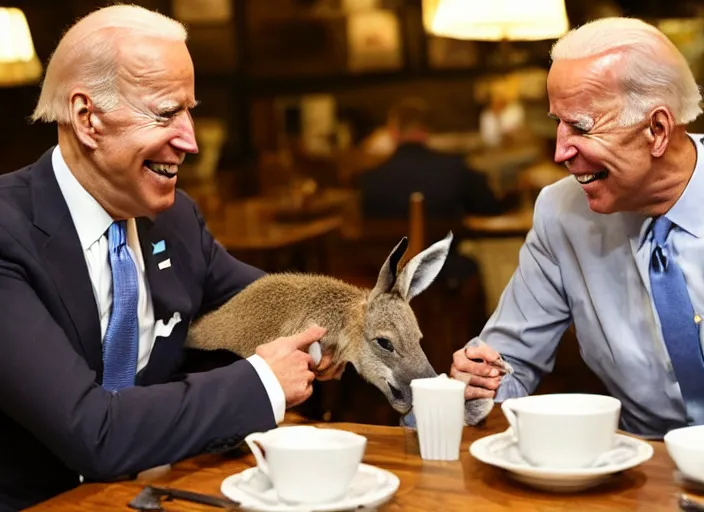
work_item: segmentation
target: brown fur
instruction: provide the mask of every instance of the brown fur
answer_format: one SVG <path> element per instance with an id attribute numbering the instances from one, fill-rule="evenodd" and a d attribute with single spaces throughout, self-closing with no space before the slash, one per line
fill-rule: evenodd
<path id="1" fill-rule="evenodd" d="M 187 341 L 188 347 L 206 350 L 227 349 L 244 358 L 254 354 L 258 346 L 284 336 L 295 335 L 315 323 L 328 330 L 320 342 L 322 351 L 332 355 L 332 366 L 351 362 L 362 377 L 380 389 L 398 412 L 405 413 L 411 408 L 410 382 L 416 378 L 432 377 L 436 375 L 420 345 L 422 335 L 409 301 L 431 284 L 444 264 L 452 237 L 451 233 L 444 239 L 436 243 L 413 258 L 399 272 L 398 265 L 408 244 L 405 238 L 393 249 L 381 269 L 374 289 L 363 289 L 328 276 L 290 273 L 270 274 L 252 283 L 217 310 L 206 315 L 191 326 Z M 478 422 L 477 412 L 487 410 L 476 403 L 467 406 L 468 421 L 472 424 Z"/>
<path id="2" fill-rule="evenodd" d="M 349 345 L 349 339 L 362 339 L 364 316 L 370 291 L 356 287 L 334 278 L 321 275 L 286 273 L 268 275 L 254 282 L 216 311 L 205 316 L 192 327 L 187 340 L 188 346 L 205 350 L 225 349 L 233 351 L 243 358 L 255 353 L 258 346 L 282 336 L 288 336 L 301 332 L 312 324 L 319 324 L 329 331 L 321 340 L 321 349 L 333 352 L 335 362 L 349 360 L 354 357 L 354 347 Z"/>

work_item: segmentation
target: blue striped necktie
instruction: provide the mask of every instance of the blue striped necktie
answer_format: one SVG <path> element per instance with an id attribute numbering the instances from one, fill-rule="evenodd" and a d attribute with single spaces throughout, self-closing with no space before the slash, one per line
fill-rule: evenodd
<path id="1" fill-rule="evenodd" d="M 699 326 L 695 318 L 695 312 L 691 303 L 682 271 L 675 261 L 666 238 L 672 227 L 672 222 L 661 215 L 653 224 L 653 248 L 650 267 L 650 278 L 653 299 L 660 319 L 662 333 L 683 398 L 689 424 L 704 424 L 704 360 L 699 333 Z"/>
<path id="2" fill-rule="evenodd" d="M 125 387 L 134 385 L 137 364 L 138 342 L 139 333 L 137 309 L 138 303 L 138 284 L 137 269 L 130 255 L 126 242 L 126 221 L 116 221 L 108 228 L 109 259 L 112 273 L 113 293 L 112 311 L 103 343 L 103 389 L 117 391 Z"/>

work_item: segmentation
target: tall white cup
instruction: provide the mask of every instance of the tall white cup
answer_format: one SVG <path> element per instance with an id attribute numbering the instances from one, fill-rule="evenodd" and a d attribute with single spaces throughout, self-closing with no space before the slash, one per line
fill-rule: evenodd
<path id="1" fill-rule="evenodd" d="M 588 468 L 600 455 L 613 449 L 621 405 L 620 401 L 612 397 L 593 394 L 547 394 L 505 400 L 502 404 L 502 410 L 510 425 L 517 440 L 519 452 L 531 465 L 555 468 Z"/>
<path id="2" fill-rule="evenodd" d="M 464 382 L 442 376 L 431 378 L 415 379 L 411 381 L 413 411 L 416 421 L 421 457 L 426 460 L 458 460 L 464 422 L 464 394 L 466 386 Z"/>

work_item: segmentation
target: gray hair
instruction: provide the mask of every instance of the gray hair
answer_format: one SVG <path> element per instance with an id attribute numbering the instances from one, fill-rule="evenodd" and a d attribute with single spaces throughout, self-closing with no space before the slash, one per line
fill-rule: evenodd
<path id="1" fill-rule="evenodd" d="M 623 65 L 620 69 L 620 79 L 626 98 L 626 103 L 619 119 L 621 126 L 628 126 L 641 122 L 652 108 L 660 104 L 669 108 L 678 124 L 686 124 L 696 119 L 702 112 L 702 95 L 685 58 L 669 39 L 655 27 L 641 20 L 623 17 L 613 17 L 595 20 L 570 31 L 554 44 L 551 53 L 552 62 L 565 59 L 578 59 L 618 53 L 624 57 Z"/>
<path id="2" fill-rule="evenodd" d="M 119 100 L 117 81 L 117 57 L 121 42 L 126 38 L 147 37 L 175 41 L 186 41 L 188 32 L 181 23 L 159 13 L 134 5 L 113 5 L 95 11 L 78 21 L 64 34 L 49 61 L 37 105 L 31 117 L 32 121 L 55 122 L 62 124 L 70 122 L 70 95 L 73 88 L 80 85 L 88 90 L 96 107 L 104 111 L 109 111 L 117 107 Z"/>

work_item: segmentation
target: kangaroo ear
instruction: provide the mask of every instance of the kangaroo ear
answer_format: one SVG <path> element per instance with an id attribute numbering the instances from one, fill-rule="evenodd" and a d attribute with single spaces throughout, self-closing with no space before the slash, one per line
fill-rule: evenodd
<path id="1" fill-rule="evenodd" d="M 375 286 L 373 290 L 372 294 L 386 293 L 390 292 L 393 288 L 397 278 L 398 266 L 408 246 L 408 238 L 404 236 L 391 252 L 387 258 L 381 269 Z"/>
<path id="2" fill-rule="evenodd" d="M 404 267 L 400 273 L 394 288 L 404 300 L 409 301 L 414 297 L 426 289 L 434 280 L 442 268 L 448 255 L 453 236 L 452 232 L 448 232 L 448 235 L 442 240 L 437 242 L 411 259 Z"/>

